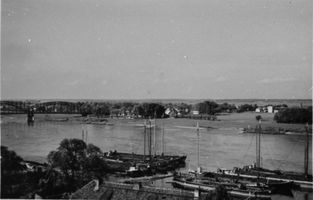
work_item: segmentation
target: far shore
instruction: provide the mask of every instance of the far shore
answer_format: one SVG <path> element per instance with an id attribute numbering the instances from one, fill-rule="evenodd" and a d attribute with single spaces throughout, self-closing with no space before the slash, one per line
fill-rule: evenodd
<path id="1" fill-rule="evenodd" d="M 255 117 L 260 114 L 262 117 L 261 127 L 265 134 L 267 133 L 271 133 L 271 130 L 276 131 L 274 134 L 278 134 L 278 130 L 282 134 L 289 134 L 296 133 L 305 134 L 305 128 L 306 124 L 296 124 L 278 123 L 273 120 L 275 114 L 270 113 L 242 112 L 244 113 L 222 113 L 217 116 L 217 120 L 201 120 L 181 118 L 172 118 L 156 119 L 156 123 L 160 125 L 157 126 L 171 126 L 174 124 L 177 126 L 183 126 L 196 127 L 197 121 L 201 128 L 215 129 L 232 128 L 242 130 L 244 130 L 244 132 L 253 133 L 259 124 Z M 35 123 L 42 122 L 54 122 L 73 123 L 90 124 L 102 126 L 120 124 L 118 125 L 127 124 L 134 124 L 138 126 L 143 125 L 145 120 L 150 120 L 148 119 L 132 119 L 120 117 L 120 118 L 101 117 L 99 118 L 93 115 L 83 117 L 79 114 L 35 114 Z M 312 123 L 309 127 L 309 132 L 312 132 Z M 8 117 L 11 115 L 2 115 L 2 118 Z"/>

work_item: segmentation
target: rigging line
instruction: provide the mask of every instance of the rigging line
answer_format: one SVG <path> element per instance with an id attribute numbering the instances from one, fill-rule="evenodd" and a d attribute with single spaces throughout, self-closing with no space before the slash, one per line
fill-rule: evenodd
<path id="1" fill-rule="evenodd" d="M 295 146 L 299 144 L 300 140 L 300 135 L 298 135 L 295 143 L 293 143 L 293 145 L 291 149 L 288 153 L 284 159 L 285 160 L 289 159 L 289 158 L 291 154 L 291 152 L 293 152 L 295 148 Z M 278 167 L 279 170 L 283 164 L 284 163 L 280 163 Z"/>
<path id="2" fill-rule="evenodd" d="M 267 146 L 267 144 L 265 145 L 264 146 L 265 142 L 262 142 L 262 146 L 264 147 L 265 146 L 269 147 L 267 148 L 262 148 L 261 146 L 261 149 L 269 149 L 269 152 L 268 153 L 270 157 L 270 159 L 273 165 L 273 159 L 274 161 L 273 156 L 272 152 L 271 154 L 273 148 L 271 147 L 273 146 L 269 145 Z M 261 140 L 264 141 L 265 141 L 264 138 L 265 140 L 264 136 L 265 138 L 264 134 L 261 134 Z M 262 162 L 263 164 L 263 159 L 261 155 Z"/>
<path id="3" fill-rule="evenodd" d="M 245 150 L 245 153 L 243 157 L 243 161 L 246 157 L 247 155 L 247 151 L 248 153 L 250 149 L 254 140 L 254 138 L 256 135 L 257 134 L 253 134 L 251 138 L 249 146 L 247 150 L 246 152 Z"/>

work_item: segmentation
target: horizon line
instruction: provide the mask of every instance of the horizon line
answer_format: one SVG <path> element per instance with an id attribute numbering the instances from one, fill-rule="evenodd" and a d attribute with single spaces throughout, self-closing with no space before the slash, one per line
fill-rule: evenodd
<path id="1" fill-rule="evenodd" d="M 312 98 L 0 98 L 0 101 L 19 100 L 87 100 L 98 101 L 96 100 L 105 101 L 144 101 L 148 100 L 152 101 L 163 100 L 169 101 L 172 100 L 266 100 L 264 101 L 273 100 L 311 100 L 312 102 Z"/>

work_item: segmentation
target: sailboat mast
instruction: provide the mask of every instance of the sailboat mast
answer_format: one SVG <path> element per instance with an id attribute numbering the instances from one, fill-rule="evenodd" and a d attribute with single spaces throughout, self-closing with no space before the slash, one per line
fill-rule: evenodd
<path id="1" fill-rule="evenodd" d="M 306 135 L 305 150 L 304 166 L 304 174 L 306 178 L 308 175 L 308 167 L 309 161 L 308 163 L 309 157 L 309 133 L 308 122 L 305 128 L 306 130 Z"/>
<path id="2" fill-rule="evenodd" d="M 144 159 L 145 161 L 146 153 L 146 119 L 144 122 Z"/>
<path id="3" fill-rule="evenodd" d="M 164 155 L 164 123 L 163 121 L 162 128 L 162 155 Z"/>
<path id="4" fill-rule="evenodd" d="M 86 134 L 85 135 L 86 139 L 85 143 L 86 142 L 87 145 L 88 141 L 88 131 L 86 127 Z"/>
<path id="5" fill-rule="evenodd" d="M 199 124 L 197 121 L 197 144 L 198 142 L 197 147 L 198 147 L 197 156 L 197 169 L 199 173 L 200 171 L 200 162 L 199 164 L 200 157 L 199 159 L 200 155 L 200 147 L 199 132 Z"/>
<path id="6" fill-rule="evenodd" d="M 151 149 L 152 145 L 152 137 L 151 136 L 152 132 L 151 127 L 152 129 L 151 124 L 151 120 L 149 120 L 149 159 L 151 162 L 151 153 L 152 147 Z"/>
<path id="7" fill-rule="evenodd" d="M 156 119 L 154 119 L 154 155 L 156 155 Z"/>
<path id="8" fill-rule="evenodd" d="M 256 138 L 256 167 L 259 168 L 260 168 L 260 158 L 261 150 L 260 148 L 261 144 L 260 146 L 261 140 L 260 142 L 261 134 L 261 120 L 259 120 L 258 134 Z"/>

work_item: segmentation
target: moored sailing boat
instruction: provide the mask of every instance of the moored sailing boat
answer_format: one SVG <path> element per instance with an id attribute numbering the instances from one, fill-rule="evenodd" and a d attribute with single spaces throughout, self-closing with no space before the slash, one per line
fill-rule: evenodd
<path id="1" fill-rule="evenodd" d="M 271 194 L 272 194 L 271 190 L 265 187 L 259 187 L 249 186 L 249 184 L 244 184 L 242 183 L 238 184 L 231 182 L 231 180 L 226 181 L 226 180 L 221 181 L 213 180 L 204 180 L 198 177 L 191 177 L 190 175 L 186 174 L 178 174 L 180 175 L 175 174 L 173 179 L 172 184 L 175 187 L 188 190 L 198 190 L 204 192 L 218 192 L 219 188 L 223 188 L 229 197 L 234 197 L 242 199 L 247 199 L 245 198 L 254 199 L 271 199 Z"/>
<path id="2" fill-rule="evenodd" d="M 238 180 L 231 178 L 221 179 L 216 177 L 210 178 L 203 175 L 207 173 L 201 173 L 200 160 L 200 135 L 199 124 L 197 123 L 196 127 L 189 127 L 196 130 L 197 134 L 197 169 L 195 172 L 187 174 L 178 173 L 174 174 L 173 182 L 171 182 L 174 187 L 180 188 L 188 190 L 197 190 L 205 192 L 210 192 L 214 191 L 218 193 L 219 188 L 223 188 L 228 196 L 243 199 L 249 198 L 250 199 L 271 199 L 271 195 L 272 193 L 270 189 L 264 183 L 263 185 L 259 184 L 254 184 L 251 182 L 239 182 Z"/>
<path id="3" fill-rule="evenodd" d="M 258 134 L 256 138 L 256 165 L 244 166 L 243 168 L 239 168 L 235 167 L 233 170 L 223 170 L 219 169 L 215 174 L 217 176 L 222 176 L 230 178 L 234 178 L 247 179 L 254 181 L 264 182 L 268 184 L 279 184 L 284 185 L 290 187 L 291 183 L 293 183 L 295 187 L 292 189 L 297 189 L 313 191 L 313 184 L 312 175 L 308 174 L 309 147 L 309 143 L 308 124 L 306 127 L 306 141 L 305 148 L 304 169 L 304 173 L 287 172 L 278 170 L 273 170 L 265 169 L 260 166 L 260 160 L 261 150 L 260 146 L 261 141 L 260 136 L 262 132 L 261 126 L 261 122 L 259 119 L 259 129 Z"/>
<path id="4" fill-rule="evenodd" d="M 130 174 L 134 174 L 136 171 L 136 176 L 141 174 L 146 175 L 151 174 L 150 171 L 154 173 L 165 173 L 177 169 L 177 168 L 185 166 L 186 155 L 164 155 L 164 129 L 162 132 L 162 154 L 158 155 L 156 153 L 156 133 L 155 129 L 156 125 L 152 125 L 150 120 L 148 126 L 145 121 L 144 126 L 144 150 L 143 155 L 139 154 L 132 153 L 128 153 L 113 151 L 107 152 L 103 154 L 103 159 L 110 162 L 116 162 L 124 164 L 126 166 L 130 166 L 129 170 L 125 170 Z M 149 170 L 142 170 L 138 167 L 138 163 L 141 166 L 145 165 L 149 166 Z M 153 138 L 154 145 L 153 152 L 152 151 L 152 138 Z M 152 137 L 152 132 L 152 127 L 154 127 L 154 137 Z M 137 173 L 138 170 L 141 173 Z M 145 173 L 148 171 L 150 173 Z M 148 155 L 147 153 L 148 150 Z"/>

